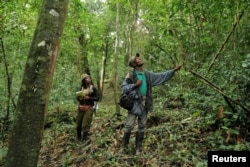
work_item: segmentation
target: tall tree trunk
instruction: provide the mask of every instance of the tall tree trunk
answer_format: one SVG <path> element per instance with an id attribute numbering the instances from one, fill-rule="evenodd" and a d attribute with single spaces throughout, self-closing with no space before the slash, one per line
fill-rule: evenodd
<path id="1" fill-rule="evenodd" d="M 117 72 L 118 54 L 119 38 L 119 34 L 118 36 L 119 30 L 119 0 L 116 0 L 116 38 L 115 43 L 114 60 L 114 74 L 113 79 L 114 95 L 114 100 L 116 107 L 116 115 L 119 116 L 120 114 L 120 108 L 118 104 L 117 91 L 118 93 L 117 88 L 117 76 L 118 78 Z"/>
<path id="2" fill-rule="evenodd" d="M 1 48 L 3 55 L 3 61 L 5 68 L 6 75 L 7 81 L 7 100 L 6 117 L 4 118 L 3 127 L 3 131 L 8 130 L 9 124 L 9 118 L 10 110 L 11 94 L 11 90 L 12 80 L 12 76 L 9 72 L 8 63 L 7 63 L 5 51 L 4 44 L 2 37 L 0 37 L 1 47 Z M 4 137 L 1 138 L 4 140 Z"/>
<path id="3" fill-rule="evenodd" d="M 88 42 L 84 34 L 85 33 L 82 33 L 79 38 L 79 42 L 81 47 L 80 64 L 81 62 L 80 66 L 81 68 L 80 72 L 82 73 L 86 73 L 90 75 L 90 70 L 89 66 L 88 57 L 87 46 Z"/>
<path id="4" fill-rule="evenodd" d="M 44 0 L 40 13 L 33 39 L 26 64 L 17 105 L 17 110 L 14 122 L 7 155 L 5 167 L 14 167 L 18 166 L 23 167 L 36 167 L 40 150 L 43 134 L 45 115 L 47 110 L 51 86 L 55 66 L 56 58 L 58 53 L 60 41 L 67 12 L 67 9 L 69 0 Z"/>
<path id="5" fill-rule="evenodd" d="M 99 88 L 101 96 L 101 98 L 103 97 L 104 83 L 104 81 L 106 73 L 106 68 L 105 68 L 107 63 L 107 59 L 109 54 L 109 40 L 107 36 L 108 36 L 108 31 L 105 32 L 107 32 L 104 46 L 104 55 L 102 57 L 102 64 L 100 72 L 100 83 Z"/>
<path id="6" fill-rule="evenodd" d="M 139 19 L 139 1 L 141 0 L 130 0 L 129 2 L 131 6 L 130 11 L 128 17 L 129 17 L 128 22 L 126 33 L 127 42 L 126 55 L 124 60 L 125 65 L 127 65 L 129 58 L 134 54 L 140 50 L 138 50 L 139 48 L 138 41 L 142 40 L 138 38 L 136 33 L 137 27 L 137 23 Z"/>

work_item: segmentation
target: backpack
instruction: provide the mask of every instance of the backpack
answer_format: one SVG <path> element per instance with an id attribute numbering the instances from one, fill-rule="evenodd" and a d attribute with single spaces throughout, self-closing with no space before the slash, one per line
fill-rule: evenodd
<path id="1" fill-rule="evenodd" d="M 127 93 L 122 93 L 120 96 L 119 102 L 118 104 L 123 108 L 129 110 L 131 110 L 134 104 L 133 94 L 131 93 L 125 94 Z"/>
<path id="2" fill-rule="evenodd" d="M 127 93 L 122 93 L 120 96 L 118 104 L 123 108 L 127 110 L 131 110 L 134 104 L 134 94 L 131 92 Z M 128 78 L 132 79 L 132 81 L 134 84 L 136 80 L 134 71 L 130 71 L 129 74 L 130 77 Z"/>

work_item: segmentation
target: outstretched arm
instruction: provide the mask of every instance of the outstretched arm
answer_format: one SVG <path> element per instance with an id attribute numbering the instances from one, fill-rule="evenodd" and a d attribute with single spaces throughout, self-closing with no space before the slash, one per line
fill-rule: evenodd
<path id="1" fill-rule="evenodd" d="M 177 65 L 174 69 L 165 71 L 166 72 L 157 73 L 149 72 L 150 76 L 150 81 L 151 79 L 152 86 L 155 86 L 163 83 L 171 79 L 175 72 L 176 71 L 180 70 L 181 66 L 182 65 Z"/>

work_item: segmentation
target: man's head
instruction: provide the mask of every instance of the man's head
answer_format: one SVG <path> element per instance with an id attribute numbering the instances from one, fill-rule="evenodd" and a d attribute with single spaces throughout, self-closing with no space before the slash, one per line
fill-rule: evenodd
<path id="1" fill-rule="evenodd" d="M 129 66 L 134 68 L 143 66 L 144 62 L 143 61 L 140 57 L 139 53 L 136 53 L 136 55 L 131 57 L 129 60 Z"/>

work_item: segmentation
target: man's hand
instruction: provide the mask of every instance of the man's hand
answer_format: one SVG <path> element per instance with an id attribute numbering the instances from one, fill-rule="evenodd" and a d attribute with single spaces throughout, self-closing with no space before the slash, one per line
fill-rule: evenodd
<path id="1" fill-rule="evenodd" d="M 136 88 L 137 87 L 140 86 L 142 84 L 142 80 L 136 80 L 138 81 L 134 84 Z"/>
<path id="2" fill-rule="evenodd" d="M 178 65 L 173 69 L 176 71 L 180 70 L 182 65 Z"/>

